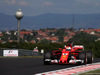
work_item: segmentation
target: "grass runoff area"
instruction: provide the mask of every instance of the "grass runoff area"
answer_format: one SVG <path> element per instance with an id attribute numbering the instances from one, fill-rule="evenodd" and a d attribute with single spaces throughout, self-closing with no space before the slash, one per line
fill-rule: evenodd
<path id="1" fill-rule="evenodd" d="M 100 75 L 100 67 L 99 69 L 91 71 L 84 73 L 78 75 Z"/>

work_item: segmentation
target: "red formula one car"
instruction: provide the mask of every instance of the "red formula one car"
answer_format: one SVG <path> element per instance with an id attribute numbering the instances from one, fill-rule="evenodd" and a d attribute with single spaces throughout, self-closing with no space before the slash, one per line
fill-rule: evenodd
<path id="1" fill-rule="evenodd" d="M 65 46 L 64 49 L 60 48 L 58 49 L 60 50 L 52 51 L 53 52 L 48 51 L 44 53 L 44 59 L 43 57 L 44 61 L 43 59 L 45 65 L 52 64 L 52 63 L 65 64 L 83 64 L 92 63 L 93 61 L 93 56 L 91 51 L 81 51 L 85 49 L 84 48 L 82 45 L 76 45 L 72 46 L 71 44 L 68 44 L 68 46 Z"/>

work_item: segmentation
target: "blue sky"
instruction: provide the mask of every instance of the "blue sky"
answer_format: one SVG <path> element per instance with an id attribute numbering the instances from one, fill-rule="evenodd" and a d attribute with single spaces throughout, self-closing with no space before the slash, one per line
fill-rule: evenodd
<path id="1" fill-rule="evenodd" d="M 100 13 L 100 0 L 0 0 L 0 13 L 5 13 L 9 15 L 14 15 L 16 11 L 20 8 L 25 16 L 34 16 L 43 14 L 47 13 L 51 13 L 66 14 L 74 14 L 72 13 L 77 14 L 87 14 L 96 13 Z"/>

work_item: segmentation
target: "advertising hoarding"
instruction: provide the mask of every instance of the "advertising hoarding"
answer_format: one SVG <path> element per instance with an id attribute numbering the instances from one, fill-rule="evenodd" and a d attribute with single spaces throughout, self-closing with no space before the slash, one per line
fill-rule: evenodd
<path id="1" fill-rule="evenodd" d="M 3 56 L 18 56 L 18 50 L 3 50 Z"/>

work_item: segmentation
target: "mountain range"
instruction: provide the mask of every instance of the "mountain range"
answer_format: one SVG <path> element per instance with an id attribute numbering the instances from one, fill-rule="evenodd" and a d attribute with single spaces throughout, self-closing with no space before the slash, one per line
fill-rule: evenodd
<path id="1" fill-rule="evenodd" d="M 47 28 L 68 28 L 72 27 L 77 29 L 80 28 L 86 28 L 84 29 L 89 28 L 100 28 L 100 16 L 99 12 L 98 14 L 61 14 L 47 13 L 48 14 L 44 14 L 36 16 L 25 16 L 25 14 L 21 20 L 21 24 L 20 27 L 22 29 L 29 29 L 33 30 Z M 1 13 L 0 14 L 0 31 L 7 30 L 16 30 L 17 28 L 17 18 L 16 20 L 15 15 L 9 15 Z"/>

